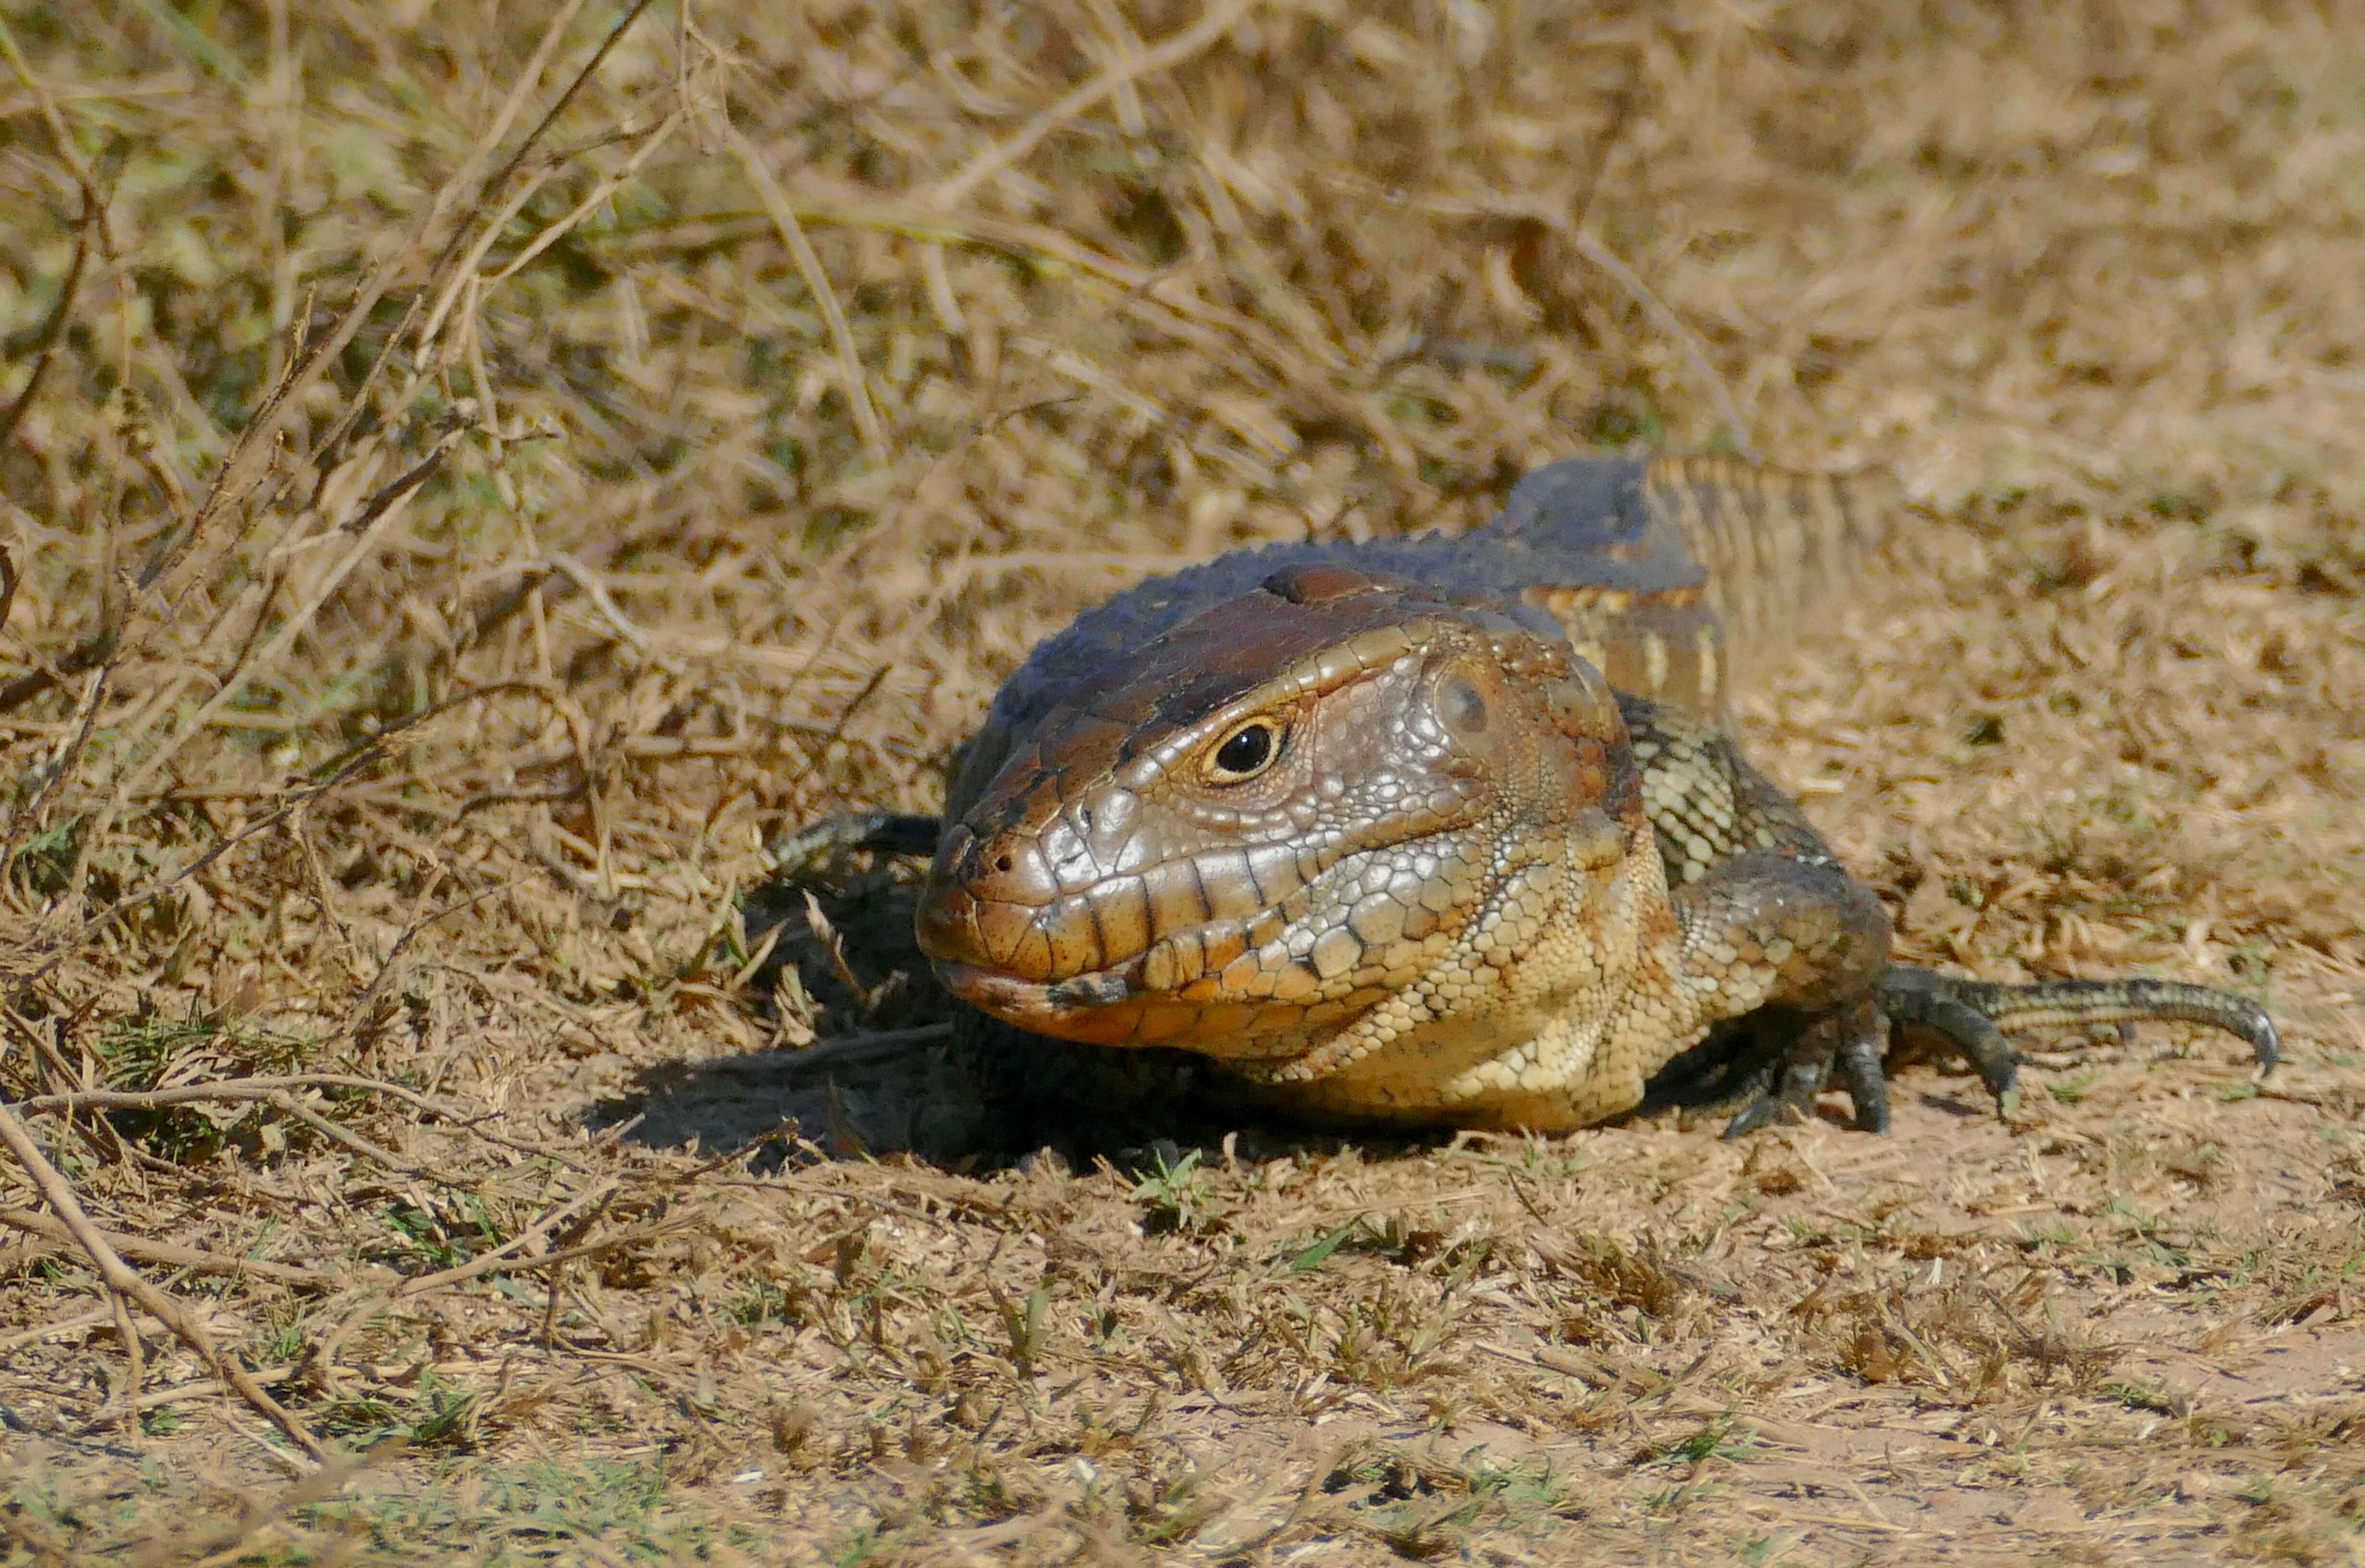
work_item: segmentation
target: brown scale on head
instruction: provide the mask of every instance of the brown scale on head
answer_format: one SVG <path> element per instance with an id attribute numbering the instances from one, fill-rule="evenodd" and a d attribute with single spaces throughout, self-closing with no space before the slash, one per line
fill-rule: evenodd
<path id="1" fill-rule="evenodd" d="M 1480 924 L 1534 920 L 1577 887 L 1608 888 L 1635 857 L 1655 855 L 1617 702 L 1603 677 L 1542 626 L 1352 568 L 1323 564 L 1278 572 L 1259 592 L 1214 607 L 1124 659 L 1048 715 L 943 841 L 920 907 L 918 936 L 951 991 L 1028 1031 L 1103 1044 L 1180 1046 L 1271 1071 L 1302 1060 L 1384 1001 L 1426 984 L 1466 950 L 1494 951 Z"/>

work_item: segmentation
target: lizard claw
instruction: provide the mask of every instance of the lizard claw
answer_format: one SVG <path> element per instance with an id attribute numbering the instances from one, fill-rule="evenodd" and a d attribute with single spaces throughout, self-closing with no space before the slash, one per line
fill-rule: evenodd
<path id="1" fill-rule="evenodd" d="M 2009 1042 L 1986 1013 L 1954 989 L 1955 982 L 1932 971 L 1892 967 L 1882 978 L 1882 1005 L 1891 1026 L 1918 1026 L 1932 1031 L 1963 1054 L 1976 1070 L 2001 1108 L 2016 1088 L 2017 1057 Z"/>
<path id="2" fill-rule="evenodd" d="M 1853 1125 L 1857 1130 L 1878 1134 L 1889 1131 L 1890 1110 L 1882 1046 L 1888 1033 L 1888 1023 L 1875 1009 L 1868 1028 L 1852 1028 L 1840 1042 L 1834 1061 L 1855 1109 Z"/>
<path id="3" fill-rule="evenodd" d="M 1889 1106 L 1880 1046 L 1888 1029 L 1877 1002 L 1869 998 L 1844 1010 L 1821 1016 L 1799 1029 L 1779 1056 L 1763 1063 L 1748 1079 L 1755 1094 L 1723 1130 L 1722 1138 L 1738 1138 L 1777 1121 L 1796 1122 L 1812 1115 L 1815 1101 L 1835 1068 L 1855 1105 L 1854 1127 L 1880 1134 L 1889 1126 Z"/>

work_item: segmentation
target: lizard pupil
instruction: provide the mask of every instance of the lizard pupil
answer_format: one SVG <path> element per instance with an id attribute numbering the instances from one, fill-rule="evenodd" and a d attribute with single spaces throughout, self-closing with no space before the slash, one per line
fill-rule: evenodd
<path id="1" fill-rule="evenodd" d="M 1274 733 L 1271 726 L 1259 723 L 1244 727 L 1228 737 L 1216 751 L 1214 760 L 1217 771 L 1236 781 L 1253 775 L 1268 765 L 1274 752 Z"/>
<path id="2" fill-rule="evenodd" d="M 1448 677 L 1439 687 L 1440 707 L 1447 722 L 1452 729 L 1466 734 L 1481 734 L 1486 731 L 1489 717 L 1485 699 L 1472 680 L 1457 672 Z"/>

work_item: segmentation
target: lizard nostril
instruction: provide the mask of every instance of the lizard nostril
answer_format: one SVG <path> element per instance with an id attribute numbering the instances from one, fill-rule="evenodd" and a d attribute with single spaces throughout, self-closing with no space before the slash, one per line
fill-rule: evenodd
<path id="1" fill-rule="evenodd" d="M 994 868 L 997 873 L 1006 874 L 1012 871 L 1014 863 L 1010 856 L 1006 853 L 997 857 L 994 861 Z"/>

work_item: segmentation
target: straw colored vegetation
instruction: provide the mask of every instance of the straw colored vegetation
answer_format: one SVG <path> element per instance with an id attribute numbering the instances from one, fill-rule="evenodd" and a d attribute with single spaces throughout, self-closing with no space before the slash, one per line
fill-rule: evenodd
<path id="1" fill-rule="evenodd" d="M 0 1561 L 133 1562 L 1687 1562 L 2354 1561 L 2365 1491 L 2365 7 L 2176 4 L 1053 0 L 1026 5 L 19 0 L 0 27 Z M 1743 707 L 1751 745 L 1894 906 L 1909 953 L 1988 977 L 2146 971 L 2258 994 L 2285 1024 L 2289 1070 L 2254 1085 L 2234 1042 L 2175 1029 L 2048 1043 L 2008 1125 L 1956 1069 L 1907 1069 L 1895 1135 L 1619 1125 L 1562 1140 L 1349 1145 L 1268 1129 L 1088 1172 L 955 1159 L 965 1108 L 933 1058 L 945 1014 L 896 923 L 908 868 L 829 864 L 814 902 L 774 885 L 766 843 L 849 806 L 925 810 L 997 678 L 1075 608 L 1149 570 L 1256 540 L 1468 526 L 1530 465 L 1585 450 L 1723 447 L 1805 466 L 1888 462 L 1918 498 L 1889 551 Z M 871 1079 L 814 1086 L 813 1046 Z"/>

